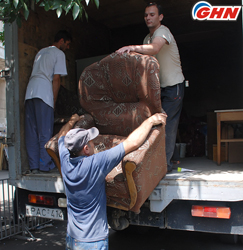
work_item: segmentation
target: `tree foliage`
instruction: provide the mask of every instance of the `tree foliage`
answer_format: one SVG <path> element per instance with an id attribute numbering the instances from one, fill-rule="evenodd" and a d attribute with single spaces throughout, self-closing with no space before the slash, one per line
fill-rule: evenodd
<path id="1" fill-rule="evenodd" d="M 64 13 L 66 14 L 70 11 L 72 11 L 72 15 L 74 20 L 79 17 L 80 19 L 85 14 L 86 20 L 88 17 L 85 7 L 90 3 L 90 1 L 94 2 L 97 8 L 99 7 L 99 0 L 0 0 L 0 20 L 11 23 L 16 20 L 17 23 L 20 27 L 22 18 L 27 20 L 29 15 L 29 11 L 31 7 L 31 4 L 37 4 L 42 7 L 47 11 L 51 10 L 55 10 L 58 18 Z"/>

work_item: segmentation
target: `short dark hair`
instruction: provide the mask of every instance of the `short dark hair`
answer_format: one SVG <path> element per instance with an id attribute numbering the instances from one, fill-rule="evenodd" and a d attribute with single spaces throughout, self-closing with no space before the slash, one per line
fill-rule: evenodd
<path id="1" fill-rule="evenodd" d="M 65 43 L 67 41 L 72 41 L 72 37 L 70 33 L 68 31 L 64 30 L 60 30 L 55 36 L 54 38 L 54 42 L 58 42 L 59 40 L 63 38 Z"/>
<path id="2" fill-rule="evenodd" d="M 148 2 L 146 8 L 151 6 L 155 6 L 159 9 L 158 10 L 159 15 L 164 14 L 162 13 L 162 9 L 161 5 L 156 2 Z"/>

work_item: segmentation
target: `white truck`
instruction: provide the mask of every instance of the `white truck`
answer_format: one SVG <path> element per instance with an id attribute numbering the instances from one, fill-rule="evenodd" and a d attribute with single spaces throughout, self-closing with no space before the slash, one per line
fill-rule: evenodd
<path id="1" fill-rule="evenodd" d="M 18 188 L 18 208 L 20 212 L 28 216 L 37 216 L 60 220 L 67 219 L 65 193 L 61 176 L 57 174 L 22 174 L 28 167 L 24 141 L 24 96 L 34 57 L 38 50 L 52 43 L 53 33 L 62 28 L 67 28 L 73 35 L 73 42 L 70 49 L 67 53 L 68 77 L 63 80 L 62 85 L 75 93 L 79 76 L 84 64 L 89 64 L 95 59 L 91 57 L 112 53 L 120 47 L 131 43 L 140 44 L 147 33 L 147 29 L 142 19 L 144 7 L 142 1 L 129 1 L 128 6 L 123 1 L 113 4 L 109 0 L 103 8 L 101 0 L 101 10 L 96 11 L 91 8 L 89 14 L 89 22 L 79 20 L 73 21 L 69 15 L 58 18 L 51 11 L 47 12 L 36 6 L 30 13 L 28 21 L 23 21 L 20 29 L 16 24 L 5 24 L 5 43 L 6 67 L 2 74 L 6 81 L 7 105 L 7 140 L 9 156 L 9 173 L 11 183 Z M 139 214 L 124 211 L 117 213 L 112 208 L 108 208 L 108 218 L 115 229 L 123 229 L 117 224 L 113 224 L 112 220 L 119 221 L 122 217 L 129 221 L 129 225 L 148 226 L 161 228 L 243 235 L 243 163 L 233 163 L 223 162 L 219 166 L 212 160 L 213 140 L 216 136 L 216 122 L 212 125 L 207 121 L 208 134 L 207 139 L 207 156 L 183 158 L 177 168 L 163 178 L 143 206 Z M 243 107 L 242 94 L 242 29 L 241 16 L 235 21 L 213 22 L 193 20 L 191 16 L 191 6 L 190 1 L 177 1 L 165 4 L 165 25 L 169 26 L 174 34 L 179 47 L 184 74 L 190 81 L 190 87 L 186 88 L 183 111 L 190 117 L 203 117 L 204 121 L 209 110 L 213 114 L 214 110 L 239 109 Z M 240 5 L 242 1 L 229 1 L 228 5 Z M 74 109 L 70 106 L 70 114 L 78 111 L 80 107 Z M 75 66 L 79 64 L 78 59 L 83 59 L 80 67 Z M 132 8 L 130 4 L 136 4 L 136 8 Z M 98 13 L 104 13 L 106 18 Z M 138 11 L 142 16 L 137 17 Z"/>

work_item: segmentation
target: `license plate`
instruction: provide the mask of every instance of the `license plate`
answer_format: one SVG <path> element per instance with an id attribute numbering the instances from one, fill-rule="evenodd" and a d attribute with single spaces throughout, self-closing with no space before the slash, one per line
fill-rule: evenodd
<path id="1" fill-rule="evenodd" d="M 61 209 L 56 209 L 41 207 L 37 207 L 29 205 L 26 205 L 26 216 L 35 216 L 45 218 L 59 220 L 64 220 L 64 215 Z"/>

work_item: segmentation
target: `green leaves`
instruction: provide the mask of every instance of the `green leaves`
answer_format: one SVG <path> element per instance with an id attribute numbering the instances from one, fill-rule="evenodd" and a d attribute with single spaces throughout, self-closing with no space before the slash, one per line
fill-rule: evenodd
<path id="1" fill-rule="evenodd" d="M 72 12 L 73 16 L 74 21 L 76 18 L 77 18 L 80 11 L 79 5 L 76 3 L 74 3 L 73 8 L 73 14 Z"/>
<path id="2" fill-rule="evenodd" d="M 27 6 L 26 3 L 23 3 L 24 10 L 24 14 L 25 20 L 27 20 L 29 15 L 29 11 Z"/>
<path id="3" fill-rule="evenodd" d="M 99 8 L 99 0 L 94 0 L 96 7 Z"/>
<path id="4" fill-rule="evenodd" d="M 88 21 L 88 15 L 84 8 L 83 1 L 87 6 L 90 4 L 90 0 L 32 0 L 36 4 L 40 6 L 40 7 L 44 7 L 45 11 L 56 10 L 57 17 L 60 18 L 64 10 L 66 15 L 72 9 L 72 14 L 74 21 L 77 17 L 81 18 L 84 13 L 86 18 Z M 23 18 L 26 20 L 28 19 L 30 13 L 29 9 L 30 9 L 31 0 L 0 0 L 0 20 L 4 20 L 5 22 L 9 22 L 11 23 L 16 20 L 19 27 Z M 98 9 L 99 7 L 99 0 L 91 0 L 92 3 L 93 1 Z"/>
<path id="5" fill-rule="evenodd" d="M 17 8 L 17 6 L 19 2 L 18 0 L 14 0 L 13 3 L 15 8 Z"/>
<path id="6" fill-rule="evenodd" d="M 56 13 L 58 18 L 61 16 L 62 12 L 62 8 L 60 6 L 56 11 Z"/>

